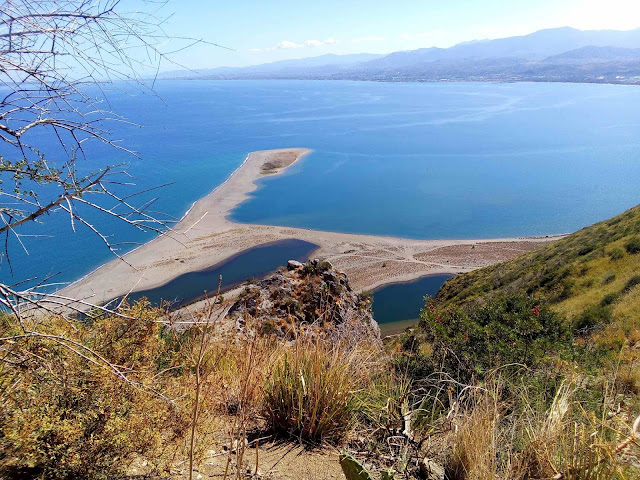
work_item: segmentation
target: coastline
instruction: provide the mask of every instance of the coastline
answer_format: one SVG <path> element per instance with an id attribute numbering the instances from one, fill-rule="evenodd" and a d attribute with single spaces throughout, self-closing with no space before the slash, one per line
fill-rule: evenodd
<path id="1" fill-rule="evenodd" d="M 193 202 L 171 230 L 175 231 L 179 226 L 189 215 L 198 203 L 214 194 L 218 190 L 230 181 L 236 172 L 243 168 L 252 154 L 259 154 L 264 151 L 256 151 L 248 154 L 243 161 L 221 184 L 216 187 L 207 195 Z M 88 277 L 109 264 L 115 260 L 112 259 L 100 265 L 63 288 L 59 292 L 65 292 L 70 288 L 80 283 Z M 171 235 L 172 231 L 168 231 L 163 233 L 156 238 L 134 248 L 122 257 L 128 257 L 138 250 L 146 246 L 150 243 L 166 235 Z M 312 152 L 308 149 L 300 149 L 305 151 L 295 160 L 296 162 L 305 155 Z M 230 256 L 217 262 L 218 263 L 228 260 L 241 252 L 238 252 Z M 151 288 L 167 283 L 163 282 L 156 285 L 152 285 Z M 299 149 L 293 148 L 289 149 L 283 149 L 294 151 Z M 230 216 L 230 210 L 225 217 Z M 246 193 L 254 190 L 252 189 Z"/>
<path id="2" fill-rule="evenodd" d="M 312 151 L 304 147 L 251 152 L 232 174 L 209 194 L 195 202 L 172 229 L 124 255 L 125 261 L 114 259 L 101 266 L 59 291 L 61 295 L 97 303 L 125 295 L 132 291 L 147 290 L 164 284 L 185 273 L 204 269 L 221 262 L 249 248 L 270 242 L 291 238 L 308 241 L 320 246 L 315 255 L 329 261 L 349 276 L 353 288 L 358 291 L 370 290 L 385 284 L 408 281 L 431 274 L 461 273 L 509 259 L 536 248 L 542 244 L 563 236 L 446 240 L 415 240 L 402 238 L 332 232 L 277 226 L 235 223 L 228 218 L 234 208 L 249 198 L 249 194 L 258 188 L 255 182 L 260 178 L 277 176 Z"/>

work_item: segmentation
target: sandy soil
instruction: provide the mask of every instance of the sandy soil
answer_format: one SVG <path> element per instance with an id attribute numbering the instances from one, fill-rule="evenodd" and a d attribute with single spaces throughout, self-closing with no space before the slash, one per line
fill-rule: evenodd
<path id="1" fill-rule="evenodd" d="M 339 454 L 337 450 L 329 447 L 323 449 L 309 450 L 294 442 L 278 442 L 271 441 L 259 447 L 257 477 L 251 477 L 267 480 L 339 480 L 344 478 L 339 462 Z M 219 448 L 215 448 L 199 467 L 197 472 L 204 478 L 223 479 L 227 460 L 227 454 Z M 247 471 L 252 474 L 256 472 L 256 449 L 250 446 L 245 453 Z M 188 469 L 185 463 L 182 468 L 178 468 L 172 472 L 172 478 L 183 480 L 188 478 Z M 230 475 L 226 478 L 235 478 L 235 475 Z"/>
<path id="2" fill-rule="evenodd" d="M 163 284 L 182 274 L 212 266 L 245 249 L 271 241 L 293 238 L 312 242 L 320 246 L 313 256 L 328 260 L 347 274 L 354 289 L 368 290 L 383 284 L 414 279 L 428 274 L 443 273 L 461 273 L 512 258 L 559 237 L 494 239 L 490 240 L 413 240 L 400 238 L 350 234 L 265 225 L 238 224 L 227 219 L 232 209 L 248 198 L 250 193 L 256 189 L 255 180 L 265 175 L 275 176 L 311 152 L 305 147 L 251 152 L 242 165 L 221 185 L 208 195 L 196 202 L 183 218 L 172 230 L 125 255 L 125 261 L 115 259 L 60 291 L 65 296 L 100 303 L 136 290 L 149 289 Z"/>

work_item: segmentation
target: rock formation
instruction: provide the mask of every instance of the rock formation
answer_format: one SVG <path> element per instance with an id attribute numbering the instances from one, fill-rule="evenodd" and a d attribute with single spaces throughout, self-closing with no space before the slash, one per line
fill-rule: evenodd
<path id="1" fill-rule="evenodd" d="M 328 262 L 315 259 L 303 264 L 296 261 L 289 261 L 287 267 L 264 279 L 255 284 L 248 285 L 228 311 L 227 318 L 235 321 L 238 332 L 269 334 L 292 340 L 302 333 L 315 335 L 342 336 L 350 335 L 355 338 L 365 335 L 370 337 L 379 338 L 379 327 L 372 317 L 370 300 L 365 296 L 354 293 L 349 284 L 346 274 L 338 271 Z"/>

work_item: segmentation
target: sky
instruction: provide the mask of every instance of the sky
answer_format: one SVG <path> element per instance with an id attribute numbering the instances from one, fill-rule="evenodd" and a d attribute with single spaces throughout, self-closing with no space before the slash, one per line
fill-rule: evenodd
<path id="1" fill-rule="evenodd" d="M 164 16 L 172 14 L 163 26 L 169 34 L 178 37 L 198 38 L 227 47 L 231 50 L 202 43 L 174 54 L 171 59 L 188 68 L 212 68 L 222 66 L 247 66 L 287 59 L 317 56 L 326 54 L 381 53 L 435 46 L 444 48 L 465 41 L 523 35 L 542 29 L 566 26 L 582 29 L 608 29 L 627 30 L 640 27 L 640 0 L 339 0 L 237 0 L 233 1 L 203 0 L 170 0 L 161 11 Z M 176 70 L 177 66 L 165 61 L 160 70 Z"/>

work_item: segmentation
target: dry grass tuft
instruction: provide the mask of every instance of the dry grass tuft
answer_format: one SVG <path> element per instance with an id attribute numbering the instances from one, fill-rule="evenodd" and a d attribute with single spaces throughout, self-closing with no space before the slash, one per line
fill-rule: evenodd
<path id="1" fill-rule="evenodd" d="M 490 392 L 485 389 L 469 389 L 463 395 L 468 396 L 462 403 L 456 402 L 448 415 L 455 416 L 453 421 L 455 434 L 451 440 L 452 448 L 446 464 L 447 477 L 451 480 L 478 480 L 492 478 L 498 478 L 499 469 L 498 454 L 503 450 L 504 444 L 499 437 L 501 433 L 499 425 L 504 407 L 498 400 L 499 396 L 499 391 Z"/>
<path id="2" fill-rule="evenodd" d="M 365 385 L 368 375 L 362 360 L 367 354 L 358 349 L 347 350 L 342 346 L 316 340 L 300 340 L 292 346 L 282 350 L 275 361 L 271 374 L 266 382 L 263 412 L 273 430 L 311 442 L 337 442 L 345 436 L 354 423 L 359 404 L 359 393 Z"/>
<path id="3" fill-rule="evenodd" d="M 575 400 L 576 390 L 570 383 L 563 383 L 558 390 L 550 408 L 545 414 L 518 405 L 512 400 L 500 399 L 500 382 L 495 382 L 486 389 L 475 389 L 449 412 L 455 426 L 455 434 L 449 439 L 451 451 L 446 462 L 447 479 L 452 480 L 479 480 L 492 479 L 515 480 L 607 480 L 635 478 L 630 466 L 621 454 L 640 455 L 637 434 L 630 431 L 623 418 L 597 419 Z"/>

